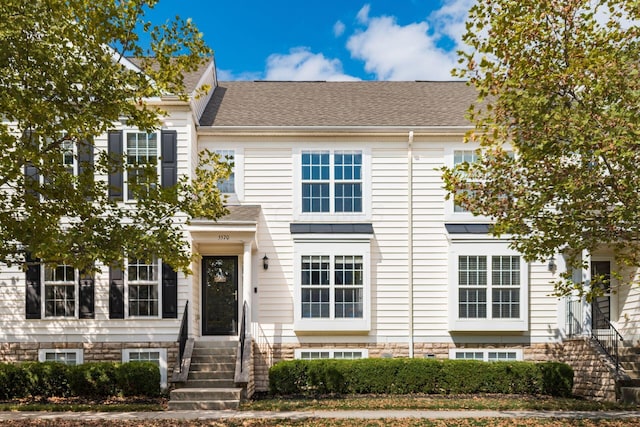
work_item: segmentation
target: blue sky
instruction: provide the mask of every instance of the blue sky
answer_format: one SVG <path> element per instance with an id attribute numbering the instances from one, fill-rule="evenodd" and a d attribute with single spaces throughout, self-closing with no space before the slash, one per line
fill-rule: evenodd
<path id="1" fill-rule="evenodd" d="M 459 49 L 467 12 L 474 0 L 214 0 L 161 0 L 146 18 L 155 23 L 161 23 L 177 14 L 183 18 L 191 18 L 202 32 L 207 43 L 215 52 L 219 80 L 451 80 L 450 69 L 456 65 L 457 57 L 454 50 Z"/>

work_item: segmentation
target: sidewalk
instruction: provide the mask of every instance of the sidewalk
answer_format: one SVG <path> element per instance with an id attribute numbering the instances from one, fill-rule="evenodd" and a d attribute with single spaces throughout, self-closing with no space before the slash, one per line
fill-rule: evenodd
<path id="1" fill-rule="evenodd" d="M 553 418 L 576 419 L 625 419 L 636 418 L 640 420 L 640 411 L 490 411 L 479 411 L 475 410 L 463 411 L 387 410 L 321 411 L 290 411 L 286 412 L 221 410 L 223 411 L 169 411 L 145 412 L 0 412 L 0 421 L 25 420 L 31 419 L 48 420 L 80 419 L 85 420 L 201 420 L 228 419 L 296 419 L 319 418 L 338 418 L 367 419 L 394 418 L 449 419 L 472 418 Z"/>

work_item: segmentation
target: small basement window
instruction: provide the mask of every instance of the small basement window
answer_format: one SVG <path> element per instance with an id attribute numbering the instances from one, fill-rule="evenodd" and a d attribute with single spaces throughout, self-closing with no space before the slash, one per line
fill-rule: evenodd
<path id="1" fill-rule="evenodd" d="M 309 360 L 318 359 L 359 359 L 368 357 L 368 350 L 364 349 L 356 349 L 358 350 L 350 349 L 297 349 L 295 352 L 295 359 Z"/>
<path id="2" fill-rule="evenodd" d="M 490 349 L 449 349 L 449 359 L 462 360 L 477 360 L 489 362 L 498 361 L 523 361 L 523 353 L 521 349 L 504 349 L 500 350 Z"/>
<path id="3" fill-rule="evenodd" d="M 83 363 L 83 349 L 40 349 L 39 351 L 38 360 L 41 362 L 56 362 L 63 363 L 67 365 L 78 365 Z"/>

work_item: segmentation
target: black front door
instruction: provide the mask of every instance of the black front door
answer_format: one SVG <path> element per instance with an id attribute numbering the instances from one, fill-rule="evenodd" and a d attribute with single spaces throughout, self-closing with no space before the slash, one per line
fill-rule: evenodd
<path id="1" fill-rule="evenodd" d="M 611 314 L 610 311 L 610 291 L 611 269 L 610 261 L 591 261 L 591 277 L 592 279 L 591 286 L 601 288 L 603 295 L 594 298 L 592 302 L 592 329 L 608 329 Z"/>
<path id="2" fill-rule="evenodd" d="M 237 335 L 238 331 L 238 258 L 233 256 L 207 256 L 202 258 L 202 335 Z"/>

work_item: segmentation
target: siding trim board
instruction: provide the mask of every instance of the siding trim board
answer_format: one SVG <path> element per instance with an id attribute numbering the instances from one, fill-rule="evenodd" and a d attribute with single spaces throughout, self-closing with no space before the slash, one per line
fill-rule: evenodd
<path id="1" fill-rule="evenodd" d="M 290 226 L 290 233 L 293 234 L 374 234 L 372 223 L 292 223 Z"/>

